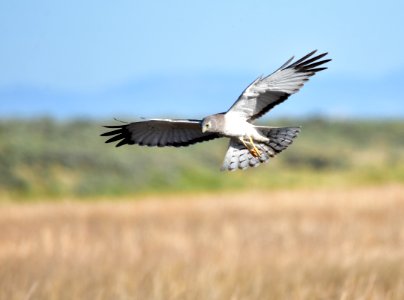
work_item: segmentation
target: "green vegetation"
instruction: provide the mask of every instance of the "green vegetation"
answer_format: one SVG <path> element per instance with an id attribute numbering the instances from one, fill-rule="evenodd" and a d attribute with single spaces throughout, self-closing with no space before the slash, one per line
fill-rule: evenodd
<path id="1" fill-rule="evenodd" d="M 271 160 L 269 164 L 252 170 L 224 173 L 219 171 L 227 145 L 226 139 L 195 145 L 188 148 L 149 148 L 136 146 L 116 148 L 109 144 L 104 144 L 105 138 L 99 136 L 103 129 L 98 122 L 79 120 L 64 122 L 44 118 L 31 120 L 0 120 L 0 191 L 1 199 L 31 199 L 47 197 L 55 199 L 69 196 L 90 198 L 104 196 L 138 195 L 146 193 L 171 192 L 187 192 L 250 188 L 263 189 L 327 186 L 340 186 L 394 182 L 404 182 L 404 142 L 403 133 L 404 121 L 329 121 L 321 119 L 299 120 L 281 120 L 265 122 L 278 125 L 302 125 L 302 132 L 291 147 L 279 156 Z"/>

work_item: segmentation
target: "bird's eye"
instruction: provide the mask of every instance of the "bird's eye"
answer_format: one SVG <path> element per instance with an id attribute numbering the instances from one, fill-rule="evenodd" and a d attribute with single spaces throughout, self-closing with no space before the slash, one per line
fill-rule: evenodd
<path id="1" fill-rule="evenodd" d="M 210 126 L 210 123 L 206 123 L 205 126 L 207 128 L 211 127 Z"/>

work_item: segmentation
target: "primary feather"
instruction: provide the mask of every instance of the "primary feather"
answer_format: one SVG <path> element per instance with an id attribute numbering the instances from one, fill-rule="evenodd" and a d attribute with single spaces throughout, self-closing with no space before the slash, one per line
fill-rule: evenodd
<path id="1" fill-rule="evenodd" d="M 286 100 L 290 95 L 298 92 L 307 80 L 317 72 L 324 70 L 327 67 L 318 67 L 330 61 L 330 59 L 320 60 L 328 54 L 325 53 L 312 57 L 316 50 L 315 50 L 290 65 L 293 57 L 289 60 L 273 73 L 265 77 L 258 77 L 253 83 L 248 86 L 229 110 L 228 113 L 234 113 L 250 121 L 257 119 L 279 104 Z"/>
<path id="2" fill-rule="evenodd" d="M 108 143 L 119 141 L 116 145 L 118 147 L 127 144 L 131 145 L 135 144 L 143 146 L 156 146 L 160 147 L 169 146 L 177 147 L 186 146 L 200 142 L 211 140 L 220 137 L 216 134 L 210 133 L 202 133 L 201 128 L 201 121 L 197 120 L 156 119 L 134 122 L 129 124 L 113 126 L 104 126 L 107 128 L 114 129 L 114 130 L 103 133 L 102 136 L 113 136 L 105 142 Z"/>

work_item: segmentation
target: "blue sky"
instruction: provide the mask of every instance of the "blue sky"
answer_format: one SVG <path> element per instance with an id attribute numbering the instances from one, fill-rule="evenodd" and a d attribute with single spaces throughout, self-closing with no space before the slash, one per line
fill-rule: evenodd
<path id="1" fill-rule="evenodd" d="M 298 116 L 316 114 L 349 117 L 404 117 L 404 1 L 398 1 L 261 1 L 19 1 L 0 1 L 0 117 L 49 115 L 62 118 L 79 116 L 99 118 L 114 116 L 185 116 L 196 117 L 227 109 L 245 87 L 258 75 L 270 73 L 292 55 L 300 56 L 313 49 L 328 51 L 333 59 L 328 70 L 315 76 L 303 90 L 274 111 L 274 115 Z"/>

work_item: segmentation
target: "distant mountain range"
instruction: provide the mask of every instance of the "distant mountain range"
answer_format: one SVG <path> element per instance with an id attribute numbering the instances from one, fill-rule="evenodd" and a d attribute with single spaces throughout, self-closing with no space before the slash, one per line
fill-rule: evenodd
<path id="1" fill-rule="evenodd" d="M 0 87 L 0 117 L 25 117 L 48 116 L 62 119 L 79 117 L 100 118 L 116 117 L 120 118 L 131 117 L 201 117 L 208 114 L 227 110 L 249 83 L 254 80 L 256 76 L 248 74 L 211 73 L 206 72 L 193 74 L 176 74 L 152 76 L 136 80 L 101 91 L 91 92 L 80 92 L 56 90 L 51 88 L 22 86 Z M 346 118 L 404 118 L 404 70 L 376 80 L 371 80 L 345 77 L 327 76 L 319 74 L 308 83 L 300 92 L 272 111 L 272 116 L 277 117 L 285 116 L 296 117 L 302 117 L 312 115 L 319 115 Z"/>

